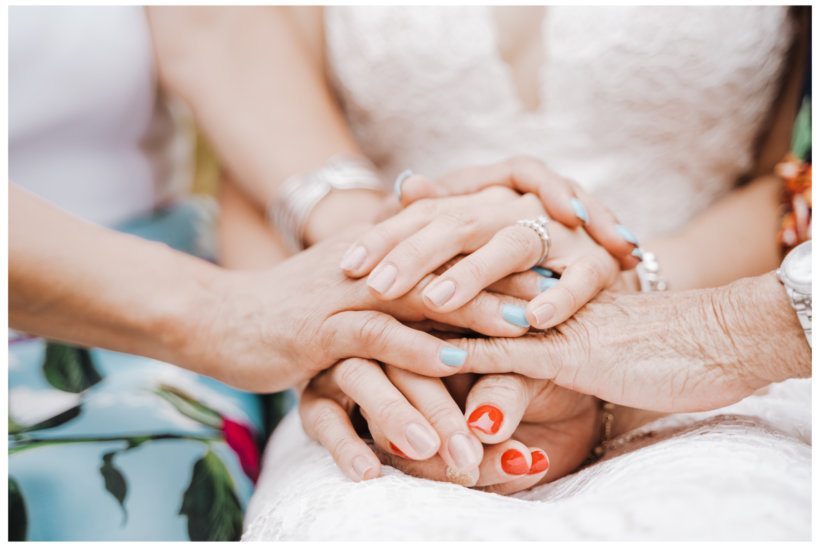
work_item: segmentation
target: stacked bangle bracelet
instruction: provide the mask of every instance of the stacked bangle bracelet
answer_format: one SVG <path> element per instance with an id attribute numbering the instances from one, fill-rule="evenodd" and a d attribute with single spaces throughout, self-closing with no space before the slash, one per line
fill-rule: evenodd
<path id="1" fill-rule="evenodd" d="M 386 189 L 373 164 L 365 158 L 346 156 L 334 156 L 320 168 L 309 172 L 296 174 L 289 177 L 281 184 L 276 195 L 267 207 L 267 216 L 269 224 L 275 229 L 294 253 L 305 249 L 304 235 L 308 217 L 320 200 L 333 190 L 365 189 L 384 193 Z"/>

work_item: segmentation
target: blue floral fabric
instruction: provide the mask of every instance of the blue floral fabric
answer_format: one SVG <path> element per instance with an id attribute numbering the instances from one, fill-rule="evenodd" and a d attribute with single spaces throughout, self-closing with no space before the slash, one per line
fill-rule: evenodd
<path id="1" fill-rule="evenodd" d="M 261 398 L 169 364 L 142 357 L 103 350 L 72 347 L 12 332 L 9 337 L 9 424 L 8 446 L 9 500 L 9 540 L 237 540 L 241 534 L 242 517 L 259 471 L 259 447 L 263 440 L 266 417 Z M 187 200 L 120 229 L 202 256 L 212 254 L 207 226 L 213 215 L 203 201 Z M 278 416 L 293 402 L 283 393 L 274 402 L 273 414 Z"/>

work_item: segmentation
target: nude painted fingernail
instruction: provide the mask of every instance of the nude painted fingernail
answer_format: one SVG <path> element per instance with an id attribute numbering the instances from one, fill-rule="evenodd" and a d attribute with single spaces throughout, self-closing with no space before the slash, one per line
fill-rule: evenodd
<path id="1" fill-rule="evenodd" d="M 362 245 L 358 245 L 348 250 L 342 258 L 340 264 L 340 268 L 344 270 L 350 271 L 358 269 L 362 264 L 366 257 L 366 250 Z"/>
<path id="2" fill-rule="evenodd" d="M 528 472 L 529 475 L 537 474 L 542 472 L 548 469 L 549 465 L 549 461 L 545 452 L 539 449 L 531 451 L 531 459 L 532 463 Z"/>
<path id="3" fill-rule="evenodd" d="M 455 291 L 455 285 L 453 281 L 449 280 L 444 280 L 426 289 L 423 294 L 430 301 L 437 306 L 441 306 L 452 297 Z"/>
<path id="4" fill-rule="evenodd" d="M 533 310 L 533 314 L 536 320 L 536 326 L 540 326 L 545 324 L 553 318 L 555 314 L 556 310 L 554 305 L 550 303 L 546 303 L 537 307 Z"/>
<path id="5" fill-rule="evenodd" d="M 502 454 L 501 459 L 501 467 L 504 472 L 510 475 L 523 475 L 528 473 L 530 469 L 525 457 L 519 450 L 513 449 L 509 449 Z"/>
<path id="6" fill-rule="evenodd" d="M 540 281 L 540 285 L 541 291 L 544 291 L 552 287 L 557 284 L 559 280 L 555 278 L 542 278 Z"/>
<path id="7" fill-rule="evenodd" d="M 502 308 L 502 317 L 507 321 L 517 326 L 524 327 L 530 327 L 529 323 L 526 317 L 526 310 L 522 307 L 511 305 L 504 305 Z"/>
<path id="8" fill-rule="evenodd" d="M 359 476 L 360 480 L 364 480 L 367 474 L 373 467 L 367 459 L 362 456 L 358 456 L 354 458 L 352 464 L 353 468 L 356 474 Z"/>
<path id="9" fill-rule="evenodd" d="M 420 455 L 427 455 L 436 450 L 438 444 L 437 439 L 431 433 L 421 426 L 417 424 L 410 424 L 405 429 L 405 435 L 409 443 L 416 451 Z"/>
<path id="10" fill-rule="evenodd" d="M 385 293 L 393 284 L 397 276 L 398 272 L 397 268 L 391 264 L 384 265 L 381 265 L 370 274 L 367 283 L 372 289 L 381 294 Z"/>
<path id="11" fill-rule="evenodd" d="M 583 221 L 585 225 L 589 223 L 589 218 L 586 210 L 582 203 L 576 198 L 571 198 L 571 204 L 574 210 L 576 216 Z"/>
<path id="12" fill-rule="evenodd" d="M 498 432 L 504 419 L 503 414 L 498 408 L 492 405 L 485 404 L 480 406 L 473 411 L 468 419 L 468 425 L 472 428 L 481 431 L 486 434 L 494 434 Z"/>
<path id="13" fill-rule="evenodd" d="M 481 459 L 481 454 L 477 451 L 475 446 L 466 434 L 462 433 L 456 433 L 449 438 L 447 442 L 447 449 L 456 467 L 456 471 L 462 471 L 477 468 Z"/>

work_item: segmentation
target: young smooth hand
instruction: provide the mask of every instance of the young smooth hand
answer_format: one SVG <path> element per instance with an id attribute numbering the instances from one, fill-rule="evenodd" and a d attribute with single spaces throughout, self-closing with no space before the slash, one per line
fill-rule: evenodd
<path id="1" fill-rule="evenodd" d="M 239 388 L 261 392 L 282 390 L 308 380 L 322 370 L 347 357 L 361 357 L 412 369 L 427 376 L 443 376 L 456 372 L 467 357 L 465 352 L 426 332 L 408 326 L 402 322 L 433 321 L 492 336 L 519 336 L 527 330 L 504 320 L 503 311 L 507 306 L 521 306 L 523 302 L 512 297 L 484 292 L 460 310 L 452 312 L 431 311 L 422 302 L 421 292 L 431 276 L 400 300 L 386 302 L 373 297 L 362 280 L 354 281 L 344 276 L 335 266 L 353 237 L 343 235 L 317 245 L 265 271 L 217 270 L 203 287 L 203 300 L 191 311 L 195 324 L 168 334 L 176 351 L 175 362 Z"/>
<path id="2" fill-rule="evenodd" d="M 459 255 L 467 254 L 423 289 L 424 305 L 438 312 L 449 312 L 460 308 L 485 288 L 532 301 L 525 310 L 505 308 L 505 317 L 512 323 L 524 327 L 548 328 L 565 320 L 599 292 L 613 283 L 620 273 L 618 263 L 581 228 L 568 228 L 559 222 L 548 223 L 550 242 L 546 245 L 535 229 L 516 223 L 522 219 L 533 219 L 546 214 L 541 202 L 532 194 L 521 195 L 507 188 L 494 186 L 470 195 L 421 200 L 365 232 L 348 250 L 342 259 L 341 267 L 349 277 L 357 278 L 369 274 L 366 282 L 378 299 L 391 300 L 402 296 L 415 287 L 420 280 Z M 538 262 L 548 250 L 546 260 Z"/>
<path id="3" fill-rule="evenodd" d="M 515 156 L 504 161 L 483 166 L 470 167 L 450 172 L 435 180 L 407 171 L 398 176 L 395 186 L 395 191 L 402 205 L 406 207 L 421 199 L 471 194 L 492 186 L 504 186 L 522 193 L 531 193 L 538 197 L 550 217 L 570 228 L 584 227 L 593 239 L 611 253 L 619 262 L 624 269 L 632 269 L 640 260 L 637 239 L 628 228 L 618 223 L 615 215 L 573 181 L 554 172 L 538 159 L 530 156 Z"/>
<path id="4" fill-rule="evenodd" d="M 597 404 L 594 398 L 566 390 L 544 380 L 533 380 L 514 374 L 482 376 L 458 375 L 441 380 L 422 376 L 400 369 L 360 360 L 347 360 L 319 375 L 304 391 L 299 407 L 301 420 L 307 434 L 328 449 L 341 470 L 355 481 L 379 477 L 381 460 L 409 474 L 434 480 L 450 482 L 505 494 L 522 490 L 544 481 L 558 478 L 576 469 L 588 455 L 597 438 Z M 367 427 L 355 429 L 350 418 L 358 402 Z M 373 439 L 373 449 L 364 441 L 359 432 Z"/>

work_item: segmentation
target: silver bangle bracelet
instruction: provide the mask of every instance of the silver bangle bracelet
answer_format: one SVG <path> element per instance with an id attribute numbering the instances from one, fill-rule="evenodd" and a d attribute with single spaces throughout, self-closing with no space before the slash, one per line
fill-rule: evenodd
<path id="1" fill-rule="evenodd" d="M 333 190 L 364 189 L 384 193 L 386 188 L 372 163 L 365 158 L 341 156 L 333 156 L 320 168 L 309 172 L 296 174 L 289 177 L 282 183 L 267 208 L 268 222 L 294 253 L 305 249 L 304 236 L 308 217 L 320 200 Z"/>
<path id="2" fill-rule="evenodd" d="M 643 259 L 641 263 L 636 266 L 636 271 L 639 280 L 641 292 L 646 292 L 663 291 L 667 290 L 667 283 L 664 277 L 660 275 L 660 266 L 654 253 L 647 251 L 643 251 Z"/>

